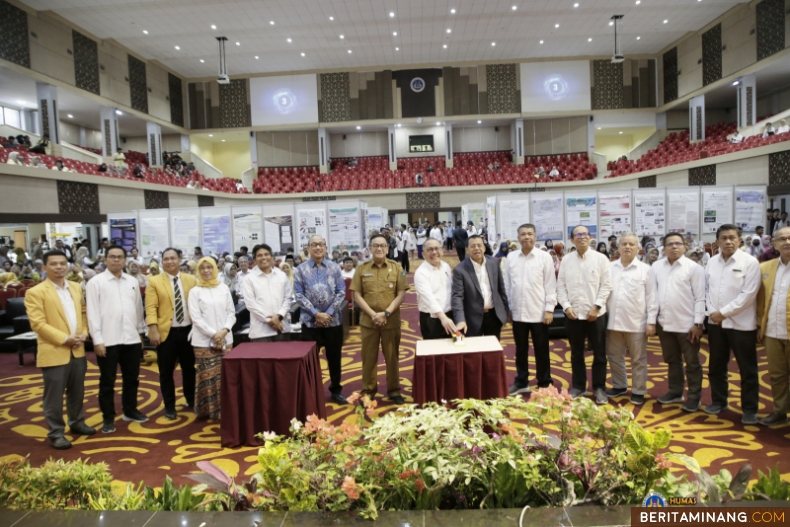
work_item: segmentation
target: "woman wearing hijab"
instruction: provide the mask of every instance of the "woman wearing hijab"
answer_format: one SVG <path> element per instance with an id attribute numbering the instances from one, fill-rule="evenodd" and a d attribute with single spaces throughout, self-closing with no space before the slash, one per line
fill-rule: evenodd
<path id="1" fill-rule="evenodd" d="M 236 291 L 237 281 L 237 270 L 236 265 L 231 262 L 227 262 L 224 267 L 223 272 L 222 280 L 225 285 L 232 291 Z"/>
<path id="2" fill-rule="evenodd" d="M 500 243 L 499 250 L 494 256 L 494 257 L 499 259 L 503 258 L 507 258 L 507 256 L 509 252 L 509 243 L 506 241 L 504 241 Z"/>
<path id="3" fill-rule="evenodd" d="M 555 279 L 558 275 L 560 267 L 560 263 L 561 263 L 554 249 L 553 248 L 548 251 L 548 252 L 551 257 L 552 257 L 552 261 L 554 266 L 555 274 Z"/>
<path id="4" fill-rule="evenodd" d="M 155 261 L 152 260 L 149 264 L 148 271 L 148 272 L 150 276 L 157 276 L 160 272 L 159 264 Z"/>
<path id="5" fill-rule="evenodd" d="M 645 263 L 651 267 L 659 258 L 659 252 L 657 248 L 651 246 L 647 252 L 645 258 Z"/>
<path id="6" fill-rule="evenodd" d="M 747 253 L 757 258 L 762 254 L 763 250 L 761 242 L 759 236 L 754 236 L 751 240 L 747 248 Z"/>
<path id="7" fill-rule="evenodd" d="M 767 235 L 763 235 L 761 239 L 762 245 L 762 253 L 758 259 L 761 262 L 766 262 L 780 257 L 779 253 L 772 247 L 771 242 L 771 236 Z"/>
<path id="8" fill-rule="evenodd" d="M 127 270 L 128 274 L 137 280 L 140 287 L 147 287 L 148 279 L 146 275 L 142 273 L 139 265 L 135 260 L 130 260 L 127 265 Z"/>
<path id="9" fill-rule="evenodd" d="M 192 260 L 188 261 L 186 264 L 189 270 L 189 274 L 191 274 L 194 276 L 198 277 L 198 266 L 196 261 Z"/>
<path id="10" fill-rule="evenodd" d="M 0 274 L 0 289 L 5 291 L 8 287 L 12 285 L 16 285 L 20 283 L 17 275 L 11 272 L 8 272 Z"/>
<path id="11" fill-rule="evenodd" d="M 196 381 L 194 411 L 197 416 L 220 420 L 221 357 L 232 347 L 233 341 L 232 328 L 236 321 L 234 304 L 230 291 L 226 285 L 218 280 L 218 270 L 212 257 L 203 257 L 197 262 L 198 276 L 197 285 L 189 293 L 188 306 L 192 327 L 189 337 L 194 348 L 196 371 Z"/>
<path id="12" fill-rule="evenodd" d="M 564 253 L 564 244 L 560 242 L 556 242 L 558 243 L 554 243 L 553 248 L 557 257 L 561 261 L 565 254 Z"/>
<path id="13" fill-rule="evenodd" d="M 83 269 L 93 267 L 94 263 L 89 256 L 89 251 L 87 247 L 83 246 L 76 251 L 74 259 L 75 263 L 81 266 Z"/>

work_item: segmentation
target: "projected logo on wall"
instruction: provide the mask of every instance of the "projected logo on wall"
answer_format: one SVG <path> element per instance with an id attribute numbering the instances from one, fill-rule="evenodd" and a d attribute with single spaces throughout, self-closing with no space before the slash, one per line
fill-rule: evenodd
<path id="1" fill-rule="evenodd" d="M 296 107 L 297 99 L 294 93 L 288 89 L 283 89 L 276 92 L 273 97 L 274 106 L 280 114 L 290 114 Z"/>
<path id="2" fill-rule="evenodd" d="M 569 90 L 568 85 L 564 78 L 560 75 L 549 75 L 544 81 L 544 89 L 550 99 L 557 101 L 563 99 L 568 94 Z"/>
<path id="3" fill-rule="evenodd" d="M 410 84 L 411 90 L 417 93 L 418 93 L 422 92 L 425 88 L 426 85 L 424 80 L 419 77 L 415 77 L 417 78 L 412 79 Z"/>

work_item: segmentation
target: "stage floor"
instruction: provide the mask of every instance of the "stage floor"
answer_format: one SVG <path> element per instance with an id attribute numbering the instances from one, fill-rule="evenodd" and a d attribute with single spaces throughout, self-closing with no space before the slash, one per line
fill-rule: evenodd
<path id="1" fill-rule="evenodd" d="M 80 458 L 108 462 L 116 482 L 144 482 L 158 487 L 168 474 L 179 484 L 188 481 L 181 476 L 196 471 L 195 462 L 208 459 L 245 481 L 256 469 L 256 447 L 225 449 L 219 443 L 219 422 L 198 420 L 190 412 L 180 412 L 177 421 L 166 421 L 160 392 L 155 354 L 148 352 L 140 373 L 139 408 L 151 418 L 146 424 L 130 423 L 117 419 L 117 433 L 73 438 L 73 448 L 59 453 L 49 446 L 41 403 L 43 387 L 40 371 L 33 363 L 32 355 L 26 355 L 25 366 L 19 367 L 16 353 L 0 354 L 0 460 L 28 456 L 35 466 L 51 457 L 71 460 Z M 757 470 L 778 466 L 785 479 L 790 480 L 790 424 L 771 429 L 741 424 L 739 375 L 734 359 L 730 364 L 730 410 L 713 417 L 701 411 L 691 414 L 683 412 L 678 405 L 662 407 L 655 399 L 666 392 L 667 367 L 662 361 L 658 338 L 651 338 L 648 347 L 649 361 L 648 398 L 645 406 L 633 407 L 626 396 L 613 400 L 612 404 L 628 406 L 635 413 L 637 421 L 648 428 L 665 428 L 672 431 L 671 451 L 693 455 L 705 469 L 716 471 L 724 467 L 735 473 L 747 460 L 753 464 L 753 478 L 757 478 Z M 410 403 L 415 344 L 420 337 L 416 297 L 412 287 L 403 305 L 400 371 L 403 394 Z M 343 350 L 343 372 L 344 392 L 347 396 L 361 387 L 360 333 L 358 328 L 353 328 Z M 100 428 L 102 421 L 97 401 L 99 373 L 93 354 L 89 353 L 85 395 L 85 411 L 87 424 Z M 570 381 L 570 349 L 565 339 L 553 339 L 551 343 L 552 373 L 556 382 L 568 389 Z M 773 408 L 765 352 L 761 346 L 758 350 L 760 378 L 760 416 L 769 413 Z M 328 417 L 336 424 L 353 415 L 352 406 L 334 404 L 330 399 L 328 371 L 322 355 L 322 366 Z M 514 343 L 510 325 L 501 333 L 510 383 L 515 374 Z M 705 372 L 702 405 L 710 402 L 707 368 L 708 361 L 707 340 L 703 339 L 701 358 Z M 394 407 L 380 395 L 377 413 L 390 412 Z M 379 369 L 379 390 L 385 389 L 385 370 L 382 357 Z M 177 374 L 179 405 L 184 403 Z M 534 361 L 530 358 L 531 378 L 534 374 Z M 120 413 L 120 396 L 116 395 L 116 407 Z M 593 356 L 587 355 L 588 368 Z"/>

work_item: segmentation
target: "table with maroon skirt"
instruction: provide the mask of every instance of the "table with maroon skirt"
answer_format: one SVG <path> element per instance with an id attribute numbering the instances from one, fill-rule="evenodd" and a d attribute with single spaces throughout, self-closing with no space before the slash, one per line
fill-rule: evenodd
<path id="1" fill-rule="evenodd" d="M 465 346 L 455 346 L 451 339 L 442 339 L 417 341 L 413 383 L 413 398 L 415 403 L 420 404 L 425 402 L 468 398 L 483 399 L 506 397 L 508 393 L 503 347 L 494 336 L 465 338 Z"/>
<path id="2" fill-rule="evenodd" d="M 221 405 L 221 443 L 223 447 L 256 446 L 260 444 L 255 434 L 271 431 L 281 434 L 288 434 L 291 420 L 295 418 L 303 422 L 312 414 L 326 419 L 326 411 L 320 363 L 314 342 L 289 341 L 291 342 L 244 343 L 227 353 L 222 360 Z"/>

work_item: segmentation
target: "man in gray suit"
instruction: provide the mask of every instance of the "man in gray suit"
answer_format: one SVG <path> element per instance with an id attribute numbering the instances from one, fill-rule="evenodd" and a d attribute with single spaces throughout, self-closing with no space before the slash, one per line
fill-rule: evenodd
<path id="1" fill-rule="evenodd" d="M 481 236 L 473 235 L 468 238 L 467 246 L 469 257 L 461 261 L 453 273 L 452 296 L 452 310 L 457 329 L 469 336 L 481 336 L 492 335 L 500 338 L 501 328 L 507 320 L 507 311 L 508 301 L 503 278 L 497 259 L 485 256 L 485 246 Z"/>

